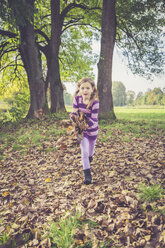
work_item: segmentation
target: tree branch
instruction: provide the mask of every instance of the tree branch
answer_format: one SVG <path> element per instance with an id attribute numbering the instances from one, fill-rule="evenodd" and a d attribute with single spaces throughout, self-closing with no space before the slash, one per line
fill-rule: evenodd
<path id="1" fill-rule="evenodd" d="M 10 38 L 14 38 L 18 35 L 15 33 L 13 33 L 9 31 L 1 30 L 0 28 L 0 35 L 9 37 Z"/>
<path id="2" fill-rule="evenodd" d="M 137 41 L 132 34 L 124 24 L 124 28 L 122 28 L 120 27 L 121 30 L 125 33 L 126 33 L 127 37 L 132 39 L 136 45 L 139 51 L 141 50 L 140 46 L 138 45 Z M 121 22 L 123 23 L 122 19 Z"/>
<path id="3" fill-rule="evenodd" d="M 9 42 L 5 42 L 1 44 L 0 47 L 0 52 L 1 54 L 1 50 L 2 52 L 5 47 L 6 46 L 10 43 Z"/>
<path id="4" fill-rule="evenodd" d="M 35 29 L 35 33 L 36 32 L 42 36 L 43 37 L 44 37 L 48 44 L 50 41 L 50 40 L 46 34 L 42 31 L 39 29 Z"/>
<path id="5" fill-rule="evenodd" d="M 2 51 L 0 51 L 0 58 L 2 58 L 2 56 L 4 56 L 7 53 L 13 52 L 19 49 L 16 47 L 16 48 L 9 48 L 5 50 L 4 52 L 2 47 Z M 3 51 L 3 52 L 2 52 Z"/>
<path id="6" fill-rule="evenodd" d="M 37 45 L 40 51 L 44 53 L 46 57 L 46 55 L 48 47 L 48 45 L 42 46 L 38 43 L 37 44 Z"/>
<path id="7" fill-rule="evenodd" d="M 5 66 L 1 68 L 0 67 L 0 72 L 1 72 L 9 67 L 15 67 L 16 66 L 15 63 L 14 59 L 12 62 L 11 62 Z M 24 68 L 22 64 L 17 64 L 18 67 L 19 66 Z"/>
<path id="8" fill-rule="evenodd" d="M 87 6 L 83 4 L 79 4 L 73 3 L 70 4 L 65 8 L 64 9 L 61 13 L 61 20 L 63 24 L 64 19 L 69 11 L 75 8 L 80 8 L 84 10 L 101 10 L 101 8 L 99 7 L 90 8 Z"/>
<path id="9" fill-rule="evenodd" d="M 70 24 L 65 27 L 62 31 L 62 33 L 67 29 L 73 26 L 89 26 L 94 29 L 100 32 L 101 32 L 101 29 L 98 28 L 86 23 L 72 23 L 74 24 Z"/>

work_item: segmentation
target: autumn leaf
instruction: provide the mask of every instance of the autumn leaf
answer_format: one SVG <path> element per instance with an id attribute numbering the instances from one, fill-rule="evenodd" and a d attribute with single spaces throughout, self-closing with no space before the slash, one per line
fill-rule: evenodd
<path id="1" fill-rule="evenodd" d="M 60 146 L 60 150 L 63 150 L 67 148 L 67 145 L 65 143 L 61 143 Z"/>
<path id="2" fill-rule="evenodd" d="M 68 126 L 67 130 L 67 134 L 70 134 L 73 129 L 73 126 L 69 125 L 71 126 Z"/>
<path id="3" fill-rule="evenodd" d="M 8 206 L 11 207 L 13 206 L 13 202 L 10 202 Z"/>
<path id="4" fill-rule="evenodd" d="M 77 240 L 75 239 L 74 241 L 75 245 L 83 245 L 83 241 L 81 240 Z"/>
<path id="5" fill-rule="evenodd" d="M 46 182 L 48 183 L 51 182 L 51 178 L 46 178 L 45 181 Z"/>
<path id="6" fill-rule="evenodd" d="M 10 196 L 10 192 L 5 191 L 2 195 L 4 197 L 8 196 L 9 194 Z"/>

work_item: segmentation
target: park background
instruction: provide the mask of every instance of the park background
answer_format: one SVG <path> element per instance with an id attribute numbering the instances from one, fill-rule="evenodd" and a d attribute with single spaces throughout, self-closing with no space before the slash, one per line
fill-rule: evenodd
<path id="1" fill-rule="evenodd" d="M 50 21 L 50 15 L 60 17 L 54 4 L 60 5 L 64 15 L 71 10 L 76 17 L 76 22 L 84 12 L 70 7 L 84 6 L 84 2 L 91 7 L 99 5 L 99 9 L 91 13 L 87 11 L 85 17 L 86 21 L 100 26 L 101 17 L 100 4 L 109 3 L 114 5 L 115 1 L 61 0 L 42 1 L 14 0 L 10 1 L 2 0 L 0 4 L 1 61 L 0 90 L 0 248 L 48 248 L 52 247 L 61 248 L 121 248 L 125 247 L 148 248 L 157 248 L 164 247 L 165 241 L 165 193 L 164 147 L 165 127 L 164 88 L 163 73 L 161 79 L 152 75 L 154 81 L 142 79 L 141 77 L 132 75 L 125 65 L 128 65 L 119 50 L 115 50 L 112 81 L 115 118 L 99 119 L 99 132 L 91 168 L 93 183 L 87 186 L 83 184 L 83 175 L 79 145 L 76 142 L 76 136 L 72 129 L 69 113 L 71 110 L 75 84 L 84 74 L 93 77 L 97 83 L 97 65 L 100 56 L 99 49 L 100 35 L 95 35 L 95 40 L 86 38 L 91 35 L 91 29 L 85 28 L 75 28 L 61 37 L 65 49 L 60 50 L 61 82 L 65 83 L 64 92 L 66 111 L 56 111 L 54 101 L 56 95 L 50 100 L 50 88 L 48 88 L 48 103 L 53 107 L 50 111 L 35 115 L 36 105 L 32 106 L 31 118 L 26 118 L 30 104 L 30 93 L 27 75 L 29 71 L 24 69 L 20 53 L 15 55 L 22 44 L 22 59 L 28 58 L 28 66 L 35 70 L 34 62 L 37 57 L 36 41 L 42 42 L 48 48 L 50 40 L 56 38 L 47 26 Z M 118 42 L 123 41 L 123 48 L 137 56 L 133 68 L 137 73 L 141 73 L 145 76 L 151 72 L 160 73 L 162 68 L 163 42 L 159 40 L 164 20 L 162 16 L 164 1 L 160 0 L 155 1 L 129 0 L 123 1 L 117 0 L 118 34 Z M 29 22 L 29 14 L 35 14 L 35 22 L 44 32 L 37 33 L 38 40 L 34 39 L 29 47 L 26 40 L 34 31 L 33 22 Z M 42 57 L 43 63 L 44 80 L 46 81 L 47 66 L 45 57 Z M 51 84 L 58 71 L 53 62 Z M 65 29 L 72 20 L 73 15 L 66 15 Z M 42 84 L 37 85 L 34 79 L 37 90 L 35 98 L 40 91 Z M 139 41 L 140 47 L 140 54 L 133 41 Z M 137 37 L 130 42 L 125 34 L 132 38 Z M 35 11 L 25 11 L 32 9 L 35 2 Z M 56 61 L 59 57 L 50 55 Z"/>

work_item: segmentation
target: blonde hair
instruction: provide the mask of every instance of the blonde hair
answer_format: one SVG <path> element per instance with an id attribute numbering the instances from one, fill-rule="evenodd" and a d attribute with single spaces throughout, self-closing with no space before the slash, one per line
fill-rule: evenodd
<path id="1" fill-rule="evenodd" d="M 79 93 L 80 86 L 84 83 L 90 83 L 90 84 L 93 89 L 93 91 L 91 95 L 89 103 L 87 107 L 88 109 L 96 99 L 97 101 L 98 99 L 98 93 L 96 88 L 95 83 L 92 79 L 88 77 L 83 77 L 85 78 L 80 79 L 77 84 L 77 88 L 78 88 L 76 91 L 74 96 L 78 95 Z"/>

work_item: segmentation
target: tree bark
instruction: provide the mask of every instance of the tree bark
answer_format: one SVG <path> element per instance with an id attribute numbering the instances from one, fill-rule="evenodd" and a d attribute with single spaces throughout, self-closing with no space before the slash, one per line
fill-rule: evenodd
<path id="1" fill-rule="evenodd" d="M 24 66 L 27 73 L 28 80 L 30 92 L 30 107 L 27 116 L 29 118 L 33 117 L 38 111 L 42 109 L 43 111 L 46 102 L 45 95 L 44 80 L 43 80 L 41 63 L 40 62 L 40 57 L 39 50 L 36 44 L 35 40 L 35 36 L 33 24 L 28 20 L 26 20 L 26 25 L 22 26 L 19 27 L 20 31 L 21 40 L 20 45 L 20 51 Z M 32 8 L 33 6 L 33 2 L 31 2 Z"/>
<path id="2" fill-rule="evenodd" d="M 49 59 L 46 61 L 50 61 L 48 64 L 48 78 L 50 83 L 51 103 L 51 113 L 60 112 L 66 111 L 64 103 L 63 92 L 63 87 L 61 81 L 60 75 L 59 58 L 59 49 L 61 41 L 61 35 L 62 25 L 60 13 L 60 0 L 51 0 L 51 37 L 49 51 Z"/>
<path id="3" fill-rule="evenodd" d="M 115 4 L 116 0 L 103 0 L 102 21 L 102 29 L 101 44 L 101 48 L 100 57 L 98 65 L 98 89 L 99 99 L 100 103 L 99 118 L 106 119 L 116 119 L 113 108 L 112 89 L 112 64 L 114 47 L 115 43 L 116 33 L 116 23 Z"/>

